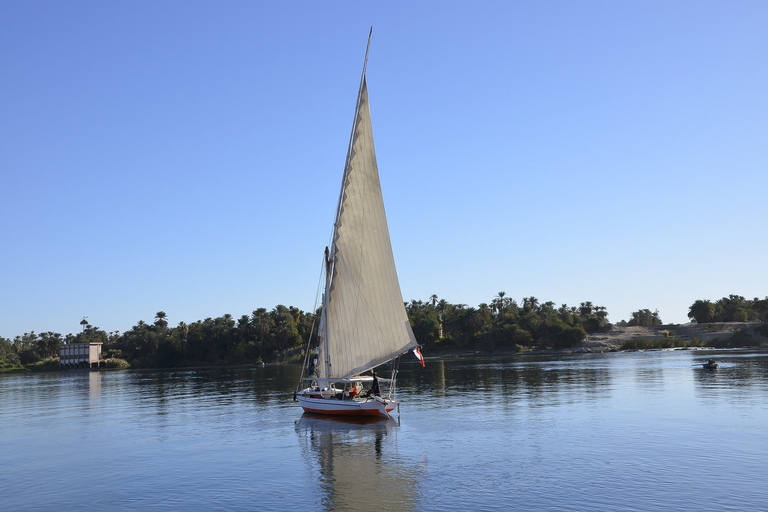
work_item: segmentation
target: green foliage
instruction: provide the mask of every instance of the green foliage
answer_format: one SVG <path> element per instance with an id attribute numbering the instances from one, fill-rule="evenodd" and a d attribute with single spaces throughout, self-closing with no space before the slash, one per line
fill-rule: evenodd
<path id="1" fill-rule="evenodd" d="M 28 365 L 27 364 L 27 368 L 32 371 L 36 372 L 59 371 L 59 357 L 50 357 L 33 363 Z"/>
<path id="2" fill-rule="evenodd" d="M 130 368 L 130 364 L 126 360 L 119 358 L 111 357 L 113 358 L 107 358 L 104 363 L 104 368 L 111 369 L 125 369 Z"/>
<path id="3" fill-rule="evenodd" d="M 109 333 L 84 321 L 82 333 L 64 335 L 50 332 L 39 334 L 33 332 L 18 336 L 12 342 L 0 337 L 0 369 L 24 367 L 48 368 L 41 362 L 57 355 L 61 344 L 99 342 L 103 343 L 103 354 L 108 368 L 126 368 L 130 366 L 141 368 L 161 368 L 212 364 L 259 363 L 263 360 L 274 361 L 279 357 L 285 360 L 292 360 L 308 340 L 316 314 L 303 312 L 297 308 L 279 305 L 270 311 L 263 308 L 255 310 L 252 315 L 244 315 L 237 321 L 229 314 L 188 324 L 181 322 L 175 327 L 169 327 L 168 316 L 164 311 L 156 312 L 152 324 L 141 320 L 129 330 L 121 334 L 117 332 Z"/>
<path id="4" fill-rule="evenodd" d="M 657 311 L 652 312 L 648 309 L 643 309 L 632 313 L 632 317 L 627 324 L 629 326 L 641 326 L 645 327 L 657 325 L 663 325 Z"/>
<path id="5" fill-rule="evenodd" d="M 162 311 L 157 313 L 152 324 L 141 321 L 123 334 L 110 337 L 104 347 L 105 352 L 126 359 L 131 366 L 140 368 L 151 367 L 163 368 L 213 364 L 232 364 L 255 363 L 293 357 L 294 349 L 301 349 L 308 339 L 316 316 L 293 307 L 278 305 L 271 311 L 261 308 L 253 311 L 252 315 L 242 315 L 237 321 L 230 314 L 191 323 L 180 322 L 176 327 L 169 327 L 167 314 Z"/>
<path id="6" fill-rule="evenodd" d="M 611 329 L 611 325 L 607 321 L 607 310 L 603 307 L 595 306 L 590 302 L 581 303 L 580 307 L 568 307 L 565 303 L 557 309 L 554 302 L 541 303 L 536 297 L 525 297 L 521 306 L 502 291 L 488 304 L 484 303 L 475 308 L 460 304 L 450 304 L 443 300 L 438 301 L 434 294 L 428 302 L 411 301 L 406 307 L 415 334 L 420 343 L 427 345 L 454 346 L 468 349 L 501 350 L 518 350 L 538 347 L 562 349 L 572 347 L 585 339 L 588 332 L 603 332 Z"/>
<path id="7" fill-rule="evenodd" d="M 715 317 L 715 307 L 713 303 L 707 300 L 698 300 L 693 303 L 689 309 L 688 317 L 697 323 L 701 324 L 713 322 Z"/>
<path id="8" fill-rule="evenodd" d="M 13 345 L 10 340 L 0 337 L 0 368 L 9 369 L 21 368 L 21 363 L 17 353 L 16 352 Z"/>
<path id="9" fill-rule="evenodd" d="M 108 368 L 189 366 L 203 364 L 218 364 L 302 361 L 304 343 L 317 336 L 315 322 L 320 312 L 306 313 L 296 308 L 279 305 L 271 310 L 260 308 L 236 320 L 229 314 L 170 327 L 165 311 L 157 311 L 151 323 L 140 321 L 125 333 L 109 333 L 84 321 L 82 332 L 63 336 L 57 332 L 26 333 L 11 340 L 0 338 L 0 370 L 17 369 L 25 365 L 38 370 L 52 368 L 60 346 L 65 343 L 102 342 Z M 432 295 L 427 301 L 412 301 L 405 306 L 417 340 L 423 345 L 475 349 L 515 351 L 537 348 L 567 349 L 583 341 L 589 333 L 605 332 L 611 330 L 606 309 L 587 301 L 574 306 L 544 302 L 535 297 L 524 297 L 521 304 L 500 291 L 490 302 L 473 307 L 462 304 L 451 304 Z M 688 317 L 701 322 L 720 322 L 758 319 L 767 322 L 758 331 L 768 338 L 768 298 L 748 300 L 735 294 L 714 302 L 699 300 L 691 306 Z M 701 341 L 672 338 L 667 335 L 663 338 L 629 340 L 621 347 L 625 350 L 697 346 Z M 707 342 L 713 346 L 755 346 L 759 341 L 750 332 L 737 332 L 729 341 L 717 340 Z M 632 313 L 632 320 L 619 324 L 647 326 L 662 324 L 657 312 L 644 309 Z"/>
<path id="10" fill-rule="evenodd" d="M 176 339 L 171 336 L 169 336 L 159 342 L 155 360 L 155 366 L 162 368 L 170 368 L 180 366 L 183 361 L 183 349 Z"/>
<path id="11" fill-rule="evenodd" d="M 22 365 L 17 353 L 12 342 L 6 338 L 0 337 L 0 373 L 6 372 L 27 371 Z"/>
<path id="12" fill-rule="evenodd" d="M 699 345 L 697 341 L 693 340 L 689 340 L 673 337 L 663 337 L 661 338 L 633 338 L 623 342 L 620 350 L 639 350 L 660 349 L 677 348 L 695 346 Z"/>
<path id="13" fill-rule="evenodd" d="M 759 321 L 768 322 L 768 296 L 764 299 L 755 298 L 751 300 L 734 294 L 722 298 L 713 303 L 708 300 L 697 300 L 690 306 L 688 316 L 692 320 L 700 324 L 715 322 L 736 322 Z"/>
<path id="14" fill-rule="evenodd" d="M 735 348 L 756 347 L 760 346 L 759 340 L 747 329 L 739 329 L 731 337 L 725 338 L 716 338 L 708 339 L 704 345 L 715 348 Z"/>
<path id="15" fill-rule="evenodd" d="M 23 372 L 29 371 L 26 367 L 19 365 L 15 365 L 8 363 L 0 362 L 0 373 Z"/>
<path id="16" fill-rule="evenodd" d="M 27 333 L 12 340 L 0 339 L 0 362 L 6 367 L 23 364 L 30 365 L 58 355 L 58 347 L 64 343 L 102 342 L 107 368 L 156 368 L 219 364 L 302 361 L 305 343 L 311 338 L 316 340 L 319 311 L 308 313 L 293 307 L 279 305 L 271 310 L 260 308 L 237 319 L 228 314 L 189 323 L 181 322 L 173 328 L 169 323 L 169 316 L 163 311 L 158 311 L 151 322 L 139 321 L 124 333 L 109 333 L 84 321 L 82 333 L 64 335 L 50 332 L 39 334 Z M 610 330 L 607 309 L 587 301 L 575 306 L 540 301 L 537 297 L 524 297 L 521 304 L 501 292 L 489 302 L 472 308 L 462 304 L 451 304 L 432 295 L 426 302 L 412 301 L 405 306 L 417 340 L 425 346 L 448 346 L 461 349 L 478 349 L 512 351 L 546 348 L 566 349 L 582 342 L 588 334 Z"/>
<path id="17" fill-rule="evenodd" d="M 621 345 L 621 350 L 642 350 L 671 348 L 692 347 L 733 348 L 756 347 L 761 345 L 756 336 L 749 329 L 740 329 L 731 336 L 726 338 L 708 338 L 703 340 L 698 338 L 684 339 L 666 336 L 662 338 L 634 338 L 626 341 Z"/>
<path id="18" fill-rule="evenodd" d="M 583 327 L 585 331 L 591 334 L 594 333 L 606 332 L 611 329 L 611 325 L 608 323 L 606 318 L 595 315 L 590 315 L 586 320 Z"/>
<path id="19" fill-rule="evenodd" d="M 415 337 L 422 345 L 430 345 L 437 342 L 441 336 L 441 321 L 440 323 L 441 314 L 434 304 L 428 305 L 415 301 L 413 301 L 406 307 Z"/>
<path id="20" fill-rule="evenodd" d="M 564 349 L 572 347 L 582 342 L 586 338 L 587 334 L 585 330 L 580 326 L 568 326 L 563 328 L 561 332 L 555 337 L 555 347 Z"/>

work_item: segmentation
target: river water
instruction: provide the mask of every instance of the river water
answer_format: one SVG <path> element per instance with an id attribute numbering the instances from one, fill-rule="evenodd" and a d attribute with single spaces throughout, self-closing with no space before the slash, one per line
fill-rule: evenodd
<path id="1" fill-rule="evenodd" d="M 768 353 L 744 351 L 665 351 L 548 358 L 459 358 L 420 366 L 414 361 L 402 363 L 399 378 L 400 417 L 392 420 L 365 422 L 336 421 L 304 415 L 290 397 L 298 376 L 298 367 L 158 371 L 68 372 L 57 374 L 0 375 L 0 509 L 11 511 L 40 510 L 371 510 L 464 511 L 468 510 L 573 511 L 677 511 L 768 510 L 768 488 L 763 481 L 768 465 Z M 699 365 L 711 356 L 721 362 L 719 370 L 705 370 Z"/>

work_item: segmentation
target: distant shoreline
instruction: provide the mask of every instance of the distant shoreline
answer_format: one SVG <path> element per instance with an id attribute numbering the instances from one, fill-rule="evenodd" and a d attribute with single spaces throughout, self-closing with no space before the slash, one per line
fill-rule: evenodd
<path id="1" fill-rule="evenodd" d="M 684 341 L 698 339 L 704 343 L 721 340 L 725 346 L 685 346 L 669 347 L 669 349 L 686 350 L 712 350 L 720 348 L 768 349 L 768 337 L 763 336 L 758 330 L 763 323 L 757 322 L 728 322 L 730 323 L 694 324 L 675 324 L 646 327 L 613 327 L 611 331 L 589 335 L 585 341 L 573 347 L 564 349 L 535 349 L 518 351 L 503 348 L 491 350 L 475 348 L 469 349 L 459 347 L 432 345 L 424 354 L 426 359 L 438 360 L 445 358 L 497 355 L 498 356 L 535 355 L 560 355 L 617 352 L 630 352 L 642 350 L 662 350 L 653 346 L 655 342 L 662 345 L 665 340 Z M 748 333 L 751 344 L 730 346 L 727 341 L 743 330 Z M 650 347 L 646 349 L 621 349 L 630 340 L 643 340 L 649 342 Z"/>
<path id="2" fill-rule="evenodd" d="M 618 352 L 649 351 L 666 349 L 687 350 L 715 350 L 720 348 L 741 349 L 768 349 L 768 338 L 762 334 L 766 331 L 761 322 L 731 322 L 729 323 L 666 325 L 647 327 L 614 327 L 609 332 L 590 335 L 584 342 L 567 349 L 557 349 L 539 348 L 520 350 L 505 348 L 484 349 L 475 347 L 469 348 L 452 345 L 442 346 L 438 343 L 425 348 L 423 352 L 427 362 L 469 357 L 479 357 L 498 356 L 503 357 L 526 356 L 550 356 Z M 263 364 L 259 362 L 231 364 L 224 362 L 186 366 L 151 368 L 129 368 L 133 371 L 232 369 L 297 364 L 296 360 Z M 660 347 L 668 340 L 684 343 L 688 340 L 698 340 L 706 343 L 716 341 L 722 342 L 722 346 L 709 346 L 705 345 Z M 58 372 L 62 370 L 34 370 L 24 367 L 0 369 L 0 374 L 37 373 L 47 373 Z M 621 349 L 631 340 L 641 340 L 647 344 L 649 348 L 633 349 Z M 729 340 L 740 333 L 748 340 L 748 345 L 729 344 Z M 102 369 L 97 371 L 112 371 L 116 369 Z M 79 370 L 66 370 L 70 372 Z"/>

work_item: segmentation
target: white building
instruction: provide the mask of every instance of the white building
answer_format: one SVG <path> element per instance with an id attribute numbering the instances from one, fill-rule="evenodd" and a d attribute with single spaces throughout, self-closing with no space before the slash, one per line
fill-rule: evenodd
<path id="1" fill-rule="evenodd" d="M 100 361 L 102 357 L 102 342 L 92 342 L 88 343 L 74 343 L 60 346 L 60 369 L 93 368 L 98 369 Z"/>

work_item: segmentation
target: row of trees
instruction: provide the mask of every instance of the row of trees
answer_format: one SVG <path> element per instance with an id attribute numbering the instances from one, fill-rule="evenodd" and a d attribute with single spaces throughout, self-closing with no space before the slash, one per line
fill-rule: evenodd
<path id="1" fill-rule="evenodd" d="M 755 298 L 750 300 L 738 295 L 730 295 L 713 302 L 706 300 L 697 300 L 690 306 L 688 316 L 693 321 L 700 324 L 715 322 L 736 322 L 759 321 L 768 322 L 768 297 L 763 299 Z"/>
<path id="2" fill-rule="evenodd" d="M 107 332 L 84 321 L 82 332 L 63 336 L 57 332 L 27 333 L 12 340 L 0 339 L 0 363 L 7 365 L 29 364 L 57 356 L 60 344 L 102 342 L 105 356 L 123 359 L 135 367 L 168 367 L 226 363 L 239 363 L 282 360 L 299 355 L 311 332 L 318 313 L 306 313 L 297 308 L 279 305 L 270 311 L 262 307 L 237 319 L 228 314 L 191 323 L 181 322 L 174 327 L 170 326 L 165 312 L 158 311 L 152 323 L 140 321 L 125 333 Z M 535 297 L 524 298 L 521 305 L 501 291 L 490 303 L 472 307 L 462 304 L 451 304 L 433 295 L 427 302 L 411 301 L 406 307 L 414 331 L 421 344 L 484 349 L 518 349 L 522 347 L 540 347 L 563 348 L 577 344 L 589 334 L 609 329 L 607 309 L 587 302 L 571 307 L 564 304 L 557 308 L 553 302 L 542 303 Z"/>
<path id="3" fill-rule="evenodd" d="M 553 301 L 542 303 L 535 297 L 524 298 L 521 304 L 506 296 L 505 292 L 500 292 L 490 303 L 483 303 L 476 307 L 469 307 L 463 304 L 451 304 L 433 295 L 427 302 L 411 301 L 406 307 L 415 335 L 420 343 L 428 347 L 435 344 L 490 350 L 499 349 L 518 349 L 525 347 L 567 348 L 584 340 L 588 333 L 601 332 L 611 329 L 607 319 L 608 313 L 605 307 L 595 306 L 590 302 L 583 302 L 577 307 L 563 304 L 558 308 Z"/>
<path id="4" fill-rule="evenodd" d="M 63 344 L 97 342 L 103 343 L 104 356 L 127 360 L 133 367 L 170 367 L 201 364 L 254 362 L 276 359 L 303 345 L 307 339 L 314 319 L 314 314 L 303 312 L 297 308 L 278 305 L 271 311 L 261 308 L 236 320 L 230 314 L 191 323 L 180 322 L 176 327 L 169 327 L 167 315 L 162 311 L 156 313 L 153 324 L 141 321 L 124 333 L 108 332 L 85 322 L 82 333 L 65 335 L 49 332 L 38 334 L 33 332 L 18 336 L 12 341 L 0 337 L 0 363 L 5 366 L 26 365 L 58 355 L 59 346 Z"/>
<path id="5" fill-rule="evenodd" d="M 315 316 L 293 307 L 279 305 L 270 311 L 260 308 L 237 319 L 228 314 L 191 323 L 180 322 L 176 327 L 169 327 L 166 314 L 162 311 L 157 313 L 152 325 L 142 321 L 106 345 L 112 355 L 126 359 L 133 365 L 141 367 L 168 367 L 226 362 L 237 363 L 271 360 L 284 356 L 304 344 L 308 338 Z"/>
<path id="6" fill-rule="evenodd" d="M 63 344 L 76 342 L 78 337 L 70 334 L 64 337 L 61 334 L 48 331 L 43 333 L 37 334 L 33 332 L 15 337 L 13 341 L 0 337 L 0 367 L 5 366 L 11 366 L 28 365 L 45 359 L 58 357 L 59 351 L 59 347 Z"/>
<path id="7" fill-rule="evenodd" d="M 623 321 L 618 324 L 621 326 L 638 326 L 647 327 L 664 324 L 659 316 L 658 309 L 652 312 L 648 309 L 641 309 L 631 314 L 631 319 L 627 322 Z"/>
<path id="8" fill-rule="evenodd" d="M 63 335 L 54 332 L 26 333 L 11 340 L 0 338 L 0 366 L 28 365 L 57 357 L 61 344 L 98 341 L 103 343 L 105 356 L 124 359 L 135 367 L 167 367 L 283 360 L 301 355 L 301 349 L 308 340 L 318 313 L 306 313 L 297 308 L 279 305 L 271 310 L 261 308 L 237 319 L 228 314 L 191 323 L 182 322 L 170 328 L 166 312 L 158 311 L 152 323 L 139 322 L 125 333 L 107 332 L 84 321 L 82 333 Z M 567 348 L 582 342 L 589 333 L 605 332 L 611 329 L 606 308 L 583 301 L 579 306 L 557 305 L 553 302 L 542 303 L 535 297 L 525 297 L 520 304 L 501 292 L 489 302 L 472 308 L 464 304 L 450 304 L 434 295 L 426 301 L 412 301 L 405 306 L 416 337 L 427 349 L 439 347 L 487 350 L 519 350 L 523 348 Z M 706 300 L 698 300 L 691 306 L 689 316 L 698 323 L 733 321 L 768 320 L 768 298 L 748 300 L 740 296 L 731 295 L 713 303 Z M 622 321 L 620 325 L 654 326 L 662 323 L 657 311 L 642 309 L 632 313 L 629 322 Z"/>

